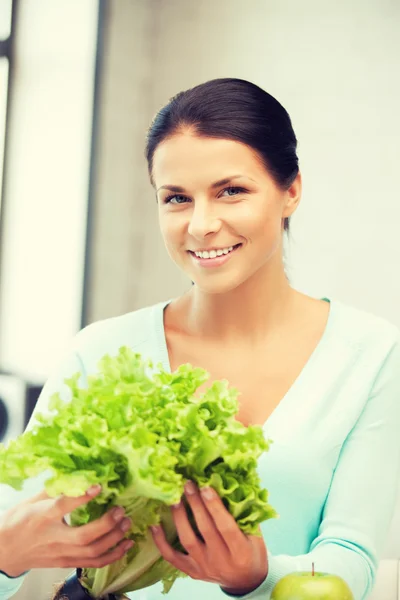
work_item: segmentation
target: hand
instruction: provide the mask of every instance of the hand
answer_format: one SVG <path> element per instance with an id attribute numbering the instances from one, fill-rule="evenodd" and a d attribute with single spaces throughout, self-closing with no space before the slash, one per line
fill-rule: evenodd
<path id="1" fill-rule="evenodd" d="M 201 492 L 193 482 L 188 482 L 185 487 L 185 495 L 193 513 L 199 531 L 205 542 L 201 541 L 193 530 L 182 502 L 172 508 L 175 523 L 180 541 L 188 554 L 186 555 L 173 549 L 168 543 L 161 526 L 152 528 L 154 541 L 165 560 L 194 579 L 215 583 L 222 587 L 226 592 L 234 594 L 246 594 L 255 589 L 263 582 L 268 573 L 268 561 L 266 547 L 262 537 L 247 536 L 242 532 L 216 492 L 211 488 L 202 488 Z"/>
<path id="2" fill-rule="evenodd" d="M 63 496 L 51 499 L 45 491 L 19 504 L 2 514 L 0 518 L 0 569 L 9 576 L 16 577 L 33 568 L 50 568 L 103 567 L 120 559 L 128 549 L 125 544 L 133 544 L 126 540 L 121 543 L 126 533 L 121 527 L 124 523 L 130 525 L 129 519 L 124 519 L 123 509 L 119 516 L 114 516 L 115 507 L 100 518 L 85 525 L 77 527 L 70 527 L 63 518 L 78 507 L 87 503 L 101 491 L 100 485 L 90 489 L 84 496 L 75 498 Z"/>

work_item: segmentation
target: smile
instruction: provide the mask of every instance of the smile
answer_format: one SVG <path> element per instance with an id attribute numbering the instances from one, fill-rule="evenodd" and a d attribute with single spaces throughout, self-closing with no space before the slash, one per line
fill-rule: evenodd
<path id="1" fill-rule="evenodd" d="M 241 243 L 230 247 L 218 250 L 214 250 L 201 252 L 197 252 L 189 251 L 189 253 L 192 257 L 195 262 L 200 266 L 205 267 L 216 267 L 226 263 L 231 257 L 242 245 Z"/>

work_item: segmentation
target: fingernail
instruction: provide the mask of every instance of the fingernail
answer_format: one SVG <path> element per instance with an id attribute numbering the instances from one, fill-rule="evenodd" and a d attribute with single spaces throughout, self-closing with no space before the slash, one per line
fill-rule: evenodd
<path id="1" fill-rule="evenodd" d="M 171 505 L 172 509 L 176 510 L 180 508 L 181 504 L 181 502 L 174 504 L 172 506 Z"/>
<path id="2" fill-rule="evenodd" d="M 206 487 L 200 489 L 201 496 L 206 500 L 211 500 L 215 498 L 215 493 L 213 489 L 208 487 Z"/>
<path id="3" fill-rule="evenodd" d="M 160 526 L 152 525 L 154 526 L 150 526 L 150 528 L 154 534 L 158 534 L 160 530 Z"/>
<path id="4" fill-rule="evenodd" d="M 124 514 L 124 509 L 121 507 L 117 507 L 112 511 L 112 515 L 114 519 L 114 520 L 118 521 Z"/>
<path id="5" fill-rule="evenodd" d="M 99 485 L 94 485 L 87 490 L 87 494 L 91 496 L 93 496 L 97 494 L 101 489 L 101 486 Z"/>
<path id="6" fill-rule="evenodd" d="M 131 525 L 131 521 L 128 517 L 127 519 L 124 519 L 120 526 L 123 532 L 124 531 L 128 531 L 130 529 Z"/>
<path id="7" fill-rule="evenodd" d="M 130 540 L 125 543 L 124 542 L 123 548 L 125 551 L 130 549 L 134 544 L 135 543 L 131 540 Z"/>
<path id="8" fill-rule="evenodd" d="M 194 482 L 190 481 L 187 481 L 185 485 L 185 491 L 188 495 L 192 495 L 196 493 L 197 492 L 197 488 Z"/>

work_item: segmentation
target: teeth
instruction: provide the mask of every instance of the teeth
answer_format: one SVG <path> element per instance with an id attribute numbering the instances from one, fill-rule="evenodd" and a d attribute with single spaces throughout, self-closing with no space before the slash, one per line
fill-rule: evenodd
<path id="1" fill-rule="evenodd" d="M 223 254 L 227 254 L 233 250 L 233 246 L 231 246 L 231 247 L 223 249 L 200 252 L 195 252 L 195 255 L 200 258 L 212 259 L 217 257 L 218 256 L 222 256 Z"/>

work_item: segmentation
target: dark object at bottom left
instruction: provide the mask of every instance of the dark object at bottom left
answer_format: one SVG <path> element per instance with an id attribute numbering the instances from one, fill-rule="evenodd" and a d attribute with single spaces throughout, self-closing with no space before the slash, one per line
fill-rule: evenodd
<path id="1" fill-rule="evenodd" d="M 85 588 L 81 584 L 79 580 L 83 569 L 77 569 L 76 572 L 72 573 L 57 590 L 52 600 L 95 600 L 93 596 L 89 594 Z M 116 596 L 112 594 L 107 595 L 108 600 L 118 600 Z"/>

